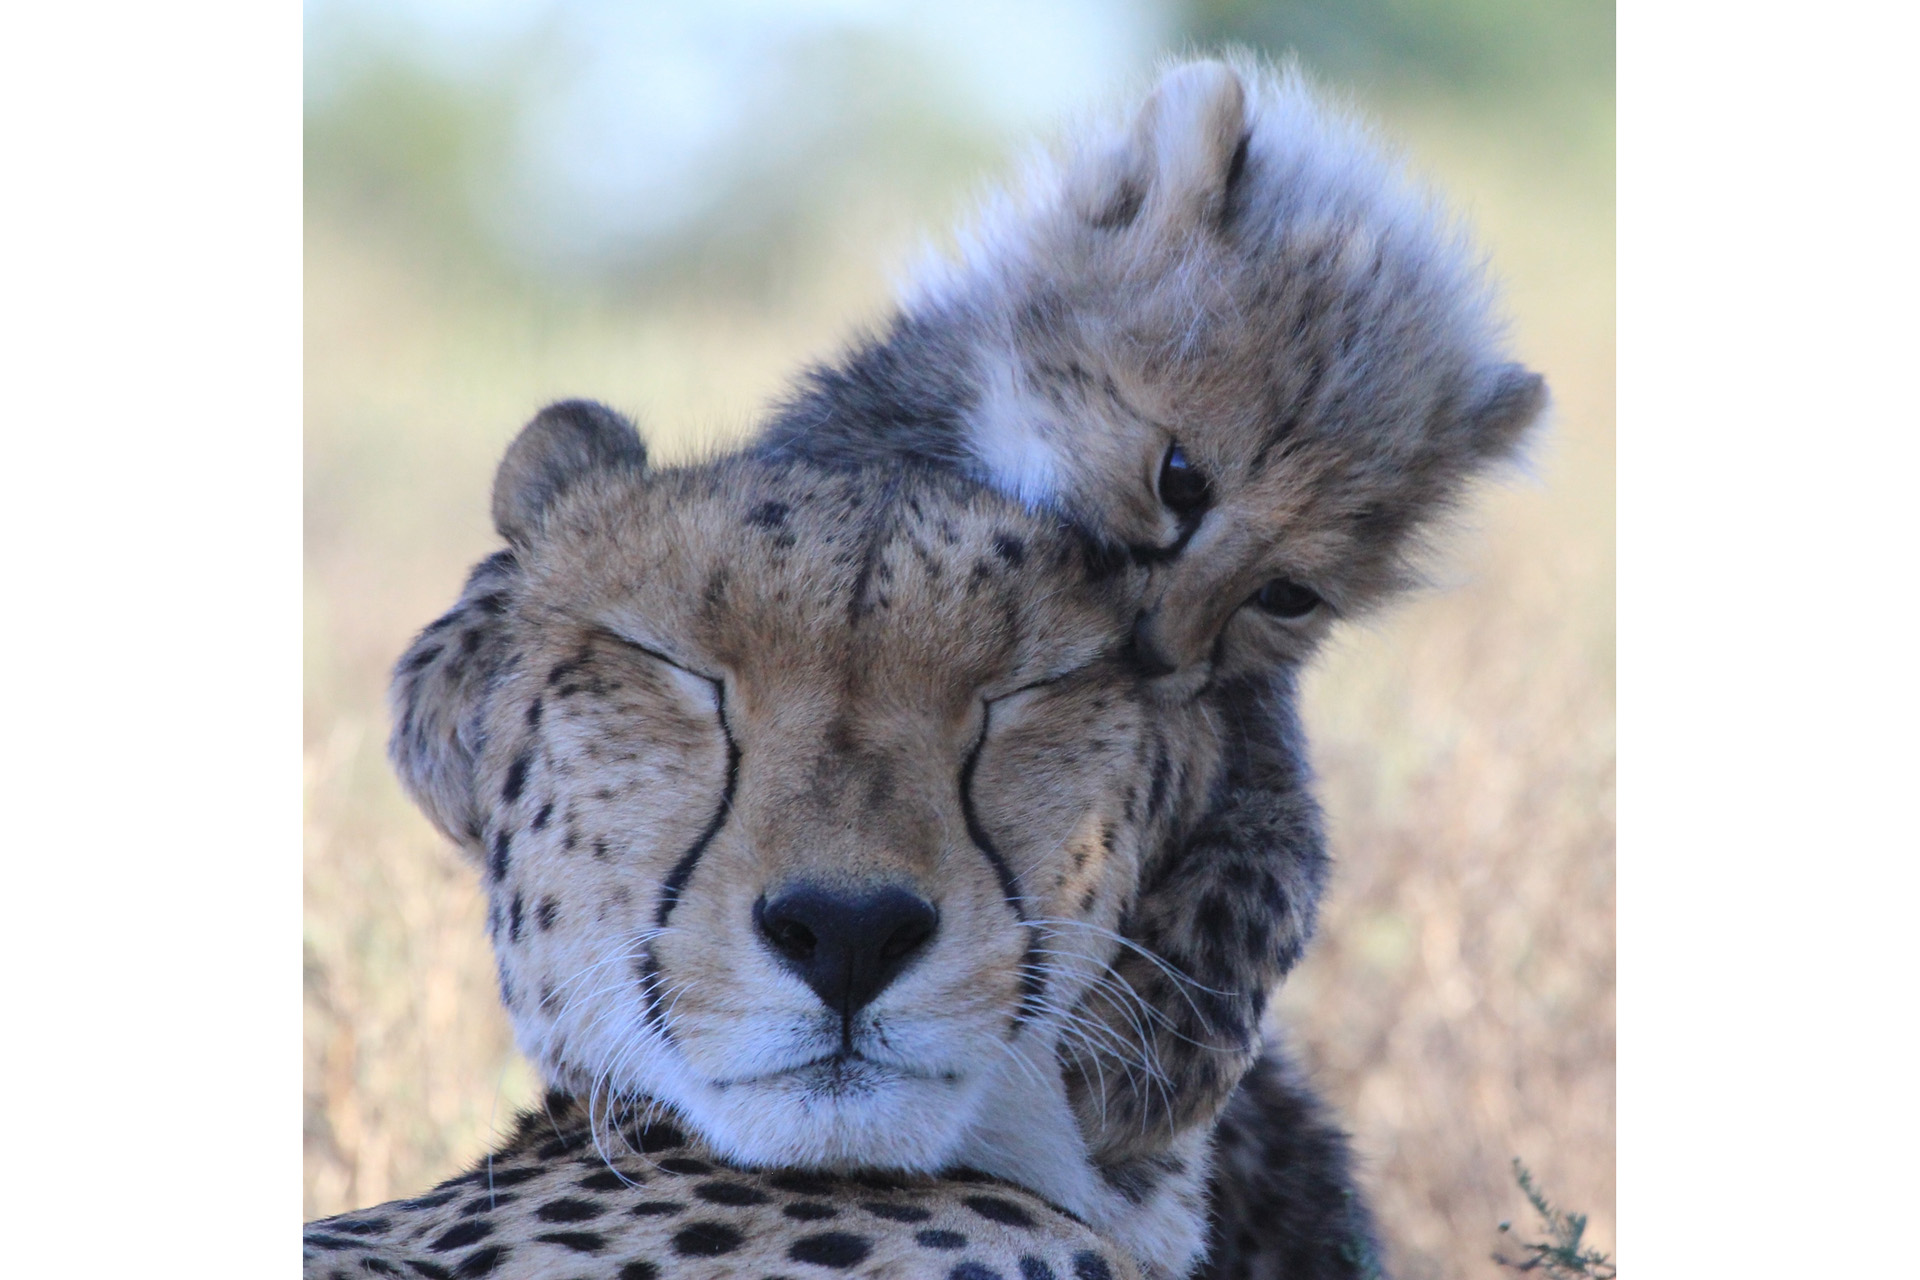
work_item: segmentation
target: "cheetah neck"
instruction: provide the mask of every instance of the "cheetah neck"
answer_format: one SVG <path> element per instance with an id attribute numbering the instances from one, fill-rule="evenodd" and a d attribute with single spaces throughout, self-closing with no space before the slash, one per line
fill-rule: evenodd
<path id="1" fill-rule="evenodd" d="M 990 1101 L 964 1135 L 951 1167 L 970 1168 L 1029 1188 L 1089 1224 L 1137 1259 L 1147 1280 L 1176 1280 L 1193 1272 L 1205 1249 L 1204 1212 L 1197 1213 L 1192 1200 L 1204 1185 L 1205 1160 L 1194 1160 L 1189 1173 L 1137 1201 L 1112 1185 L 1097 1170 L 1066 1094 L 1065 1084 L 1052 1051 L 1036 1062 L 1007 1060 L 985 1092 Z"/>

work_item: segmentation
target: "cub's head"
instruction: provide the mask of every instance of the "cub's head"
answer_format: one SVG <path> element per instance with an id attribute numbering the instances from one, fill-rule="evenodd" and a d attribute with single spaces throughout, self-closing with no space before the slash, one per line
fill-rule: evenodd
<path id="1" fill-rule="evenodd" d="M 574 402 L 545 411 L 512 446 L 495 485 L 495 520 L 510 546 L 481 566 L 456 609 L 421 635 L 395 670 L 393 760 L 423 809 L 483 867 L 503 994 L 522 1048 L 553 1084 L 594 1097 L 668 1102 L 731 1158 L 751 1163 L 936 1169 L 950 1157 L 1009 1061 L 1046 1072 L 1075 1005 L 1114 960 L 1114 927 L 1172 814 L 1206 793 L 1220 766 L 1216 727 L 1204 705 L 1155 699 L 1151 716 L 1127 644 L 1145 574 L 981 487 L 917 471 L 833 473 L 740 460 L 652 471 L 631 427 L 607 410 Z M 1167 742 L 1187 742 L 1172 768 Z"/>
<path id="2" fill-rule="evenodd" d="M 923 328 L 963 334 L 978 390 L 966 423 L 971 444 L 996 487 L 1063 510 L 1158 567 L 1140 633 L 1143 657 L 1170 665 L 1254 666 L 1303 657 L 1332 618 L 1365 609 L 1403 583 L 1419 530 L 1458 499 L 1470 477 L 1513 452 L 1547 399 L 1541 377 L 1507 360 L 1491 288 L 1468 240 L 1360 127 L 1319 103 L 1301 79 L 1245 61 L 1188 63 L 1167 73 L 1129 125 L 1077 136 L 1056 165 L 1040 168 L 1024 197 L 992 205 L 961 260 L 935 268 L 904 307 Z"/>

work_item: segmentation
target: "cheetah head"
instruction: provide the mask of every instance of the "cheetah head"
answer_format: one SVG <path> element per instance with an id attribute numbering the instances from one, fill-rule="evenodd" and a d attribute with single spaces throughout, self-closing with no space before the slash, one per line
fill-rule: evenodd
<path id="1" fill-rule="evenodd" d="M 433 820 L 483 868 L 503 995 L 522 1048 L 554 1085 L 597 1099 L 664 1102 L 740 1163 L 934 1170 L 951 1163 L 984 1113 L 1004 1105 L 1007 1080 L 1044 1079 L 1087 991 L 1110 981 L 1120 917 L 1174 814 L 1206 794 L 1222 764 L 1218 728 L 1204 702 L 1148 698 L 1126 646 L 1145 572 L 1106 558 L 1059 524 L 958 479 L 913 471 L 835 472 L 736 460 L 654 471 L 630 425 L 595 405 L 552 407 L 512 445 L 495 486 L 495 521 L 510 547 L 480 566 L 457 608 L 421 634 L 395 671 L 393 756 L 402 778 Z"/>

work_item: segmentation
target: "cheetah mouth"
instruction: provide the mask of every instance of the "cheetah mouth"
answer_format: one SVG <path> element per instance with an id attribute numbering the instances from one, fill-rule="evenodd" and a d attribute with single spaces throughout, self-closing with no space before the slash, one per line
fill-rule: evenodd
<path id="1" fill-rule="evenodd" d="M 715 1086 L 723 1090 L 740 1086 L 794 1084 L 818 1095 L 844 1096 L 868 1093 L 908 1080 L 927 1081 L 956 1079 L 953 1073 L 924 1071 L 905 1064 L 876 1061 L 856 1051 L 842 1049 L 788 1067 L 715 1081 Z"/>

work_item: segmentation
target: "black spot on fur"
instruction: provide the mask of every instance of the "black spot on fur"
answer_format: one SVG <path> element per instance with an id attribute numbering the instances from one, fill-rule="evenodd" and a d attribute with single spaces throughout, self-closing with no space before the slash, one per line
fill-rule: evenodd
<path id="1" fill-rule="evenodd" d="M 538 810 L 531 824 L 531 829 L 537 831 L 542 830 L 547 826 L 554 809 L 553 801 L 548 801 Z"/>
<path id="2" fill-rule="evenodd" d="M 707 1174 L 713 1172 L 713 1166 L 706 1162 L 692 1157 L 677 1157 L 659 1161 L 659 1167 L 664 1171 L 680 1174 Z"/>
<path id="3" fill-rule="evenodd" d="M 336 1218 L 326 1221 L 330 1231 L 361 1235 L 375 1234 L 387 1230 L 391 1224 L 390 1219 L 382 1217 L 364 1219 Z"/>
<path id="4" fill-rule="evenodd" d="M 1026 544 L 1017 537 L 1003 533 L 995 536 L 993 544 L 996 552 L 1002 560 L 1012 567 L 1017 568 L 1024 564 L 1026 555 Z"/>
<path id="5" fill-rule="evenodd" d="M 632 1216 L 641 1217 L 650 1217 L 665 1216 L 681 1212 L 687 1207 L 685 1204 L 671 1201 L 645 1201 L 634 1205 L 629 1211 Z"/>
<path id="6" fill-rule="evenodd" d="M 452 1280 L 452 1273 L 439 1265 L 424 1260 L 410 1259 L 403 1259 L 406 1265 L 425 1280 Z"/>
<path id="7" fill-rule="evenodd" d="M 766 1180 L 768 1184 L 779 1190 L 801 1195 L 826 1195 L 832 1193 L 835 1184 L 829 1179 L 817 1175 L 795 1171 L 788 1171 L 770 1175 Z"/>
<path id="8" fill-rule="evenodd" d="M 859 1264 L 870 1254 L 872 1247 L 871 1240 L 847 1232 L 830 1232 L 798 1239 L 789 1247 L 787 1255 L 792 1260 L 835 1269 L 845 1269 Z"/>
<path id="9" fill-rule="evenodd" d="M 482 1220 L 476 1220 L 459 1224 L 445 1232 L 427 1247 L 434 1252 L 445 1252 L 477 1242 L 492 1232 L 492 1223 Z"/>
<path id="10" fill-rule="evenodd" d="M 1156 740 L 1154 762 L 1152 767 L 1147 812 L 1148 818 L 1157 817 L 1167 796 L 1167 788 L 1170 778 L 1172 761 L 1164 743 Z"/>
<path id="11" fill-rule="evenodd" d="M 509 912 L 509 939 L 513 942 L 519 942 L 521 936 L 524 914 L 524 902 L 522 894 L 517 890 L 511 901 Z"/>
<path id="12" fill-rule="evenodd" d="M 1082 1251 L 1075 1254 L 1072 1263 L 1076 1280 L 1113 1280 L 1112 1271 L 1105 1259 L 1099 1255 L 1090 1251 Z"/>
<path id="13" fill-rule="evenodd" d="M 674 1252 L 684 1257 L 717 1257 L 733 1252 L 744 1240 L 743 1234 L 733 1228 L 718 1221 L 698 1221 L 674 1234 L 671 1242 Z"/>
<path id="14" fill-rule="evenodd" d="M 915 1233 L 915 1242 L 926 1248 L 947 1251 L 960 1249 L 967 1244 L 967 1237 L 960 1233 L 949 1230 L 935 1229 L 924 1229 Z"/>
<path id="15" fill-rule="evenodd" d="M 520 1197 L 515 1193 L 500 1194 L 489 1192 L 463 1205 L 458 1212 L 460 1217 L 475 1217 L 503 1205 L 512 1203 Z"/>
<path id="16" fill-rule="evenodd" d="M 488 867 L 491 880 L 497 884 L 506 877 L 509 865 L 511 840 L 511 833 L 503 828 L 496 832 L 493 839 Z"/>
<path id="17" fill-rule="evenodd" d="M 523 750 L 510 764 L 503 787 L 502 798 L 505 803 L 511 804 L 517 801 L 523 790 L 531 762 L 530 755 Z"/>
<path id="18" fill-rule="evenodd" d="M 1000 1272 L 981 1263 L 969 1260 L 957 1264 L 948 1272 L 948 1280 L 1005 1280 Z"/>
<path id="19" fill-rule="evenodd" d="M 1025 1255 L 1018 1259 L 1022 1280 L 1057 1280 L 1056 1272 L 1043 1260 L 1030 1255 Z"/>
<path id="20" fill-rule="evenodd" d="M 538 928 L 543 932 L 551 930 L 558 914 L 558 905 L 556 899 L 551 896 L 547 896 L 541 901 L 536 909 L 535 918 Z"/>
<path id="21" fill-rule="evenodd" d="M 547 1233 L 535 1237 L 536 1241 L 559 1245 L 575 1252 L 590 1254 L 598 1253 L 605 1249 L 607 1242 L 604 1236 L 596 1232 L 576 1231 Z"/>
<path id="22" fill-rule="evenodd" d="M 659 1273 L 658 1265 L 646 1260 L 636 1260 L 623 1265 L 617 1275 L 617 1280 L 657 1280 Z"/>
<path id="23" fill-rule="evenodd" d="M 694 1192 L 697 1198 L 715 1204 L 731 1206 L 757 1205 L 767 1203 L 770 1198 L 766 1193 L 745 1184 L 715 1181 L 699 1184 Z"/>
<path id="24" fill-rule="evenodd" d="M 441 646 L 433 645 L 424 648 L 418 651 L 404 663 L 401 669 L 403 674 L 413 674 L 428 665 L 442 652 Z"/>
<path id="25" fill-rule="evenodd" d="M 835 1206 L 817 1201 L 797 1201 L 783 1205 L 782 1212 L 784 1216 L 799 1221 L 815 1221 L 829 1219 L 838 1216 L 839 1210 Z"/>
<path id="26" fill-rule="evenodd" d="M 328 1251 L 362 1247 L 365 1241 L 310 1232 L 303 1236 L 303 1244 Z"/>
<path id="27" fill-rule="evenodd" d="M 542 699 L 536 697 L 529 707 L 525 719 L 528 729 L 537 728 L 541 722 L 543 707 Z"/>
<path id="28" fill-rule="evenodd" d="M 1162 1172 L 1150 1159 L 1145 1159 L 1097 1166 L 1102 1179 L 1135 1205 L 1143 1204 L 1160 1182 Z"/>
<path id="29" fill-rule="evenodd" d="M 589 1220 L 599 1216 L 606 1211 L 604 1206 L 576 1198 L 562 1198 L 542 1205 L 535 1209 L 535 1216 L 541 1221 L 555 1223 L 575 1223 Z"/>
<path id="30" fill-rule="evenodd" d="M 403 1275 L 399 1268 L 374 1257 L 366 1257 L 361 1260 L 362 1269 L 374 1274 L 386 1276 L 399 1276 Z"/>
<path id="31" fill-rule="evenodd" d="M 396 1207 L 404 1209 L 415 1210 L 434 1208 L 445 1204 L 457 1197 L 459 1191 L 436 1191 L 436 1192 L 399 1203 Z"/>
<path id="32" fill-rule="evenodd" d="M 758 527 L 776 529 L 784 526 L 791 509 L 788 504 L 776 501 L 766 501 L 751 509 L 746 518 L 748 524 Z"/>
<path id="33" fill-rule="evenodd" d="M 997 1196 L 975 1195 L 963 1198 L 963 1203 L 975 1213 L 997 1223 L 1031 1229 L 1035 1224 L 1032 1218 L 1019 1204 Z"/>
<path id="34" fill-rule="evenodd" d="M 878 1201 L 861 1202 L 861 1208 L 876 1216 L 889 1221 L 905 1223 L 925 1222 L 931 1218 L 931 1213 L 925 1208 L 913 1205 L 904 1205 Z"/>
<path id="35" fill-rule="evenodd" d="M 548 673 L 547 682 L 549 687 L 561 685 L 570 676 L 580 670 L 591 661 L 591 650 L 584 650 L 574 658 L 555 665 Z"/>
<path id="36" fill-rule="evenodd" d="M 677 1128 L 670 1124 L 657 1122 L 648 1124 L 639 1134 L 639 1148 L 643 1153 L 651 1154 L 684 1146 L 687 1138 Z"/>
<path id="37" fill-rule="evenodd" d="M 478 1250 L 464 1258 L 454 1269 L 452 1274 L 458 1280 L 472 1280 L 491 1275 L 508 1255 L 508 1250 L 502 1246 L 492 1245 Z"/>

